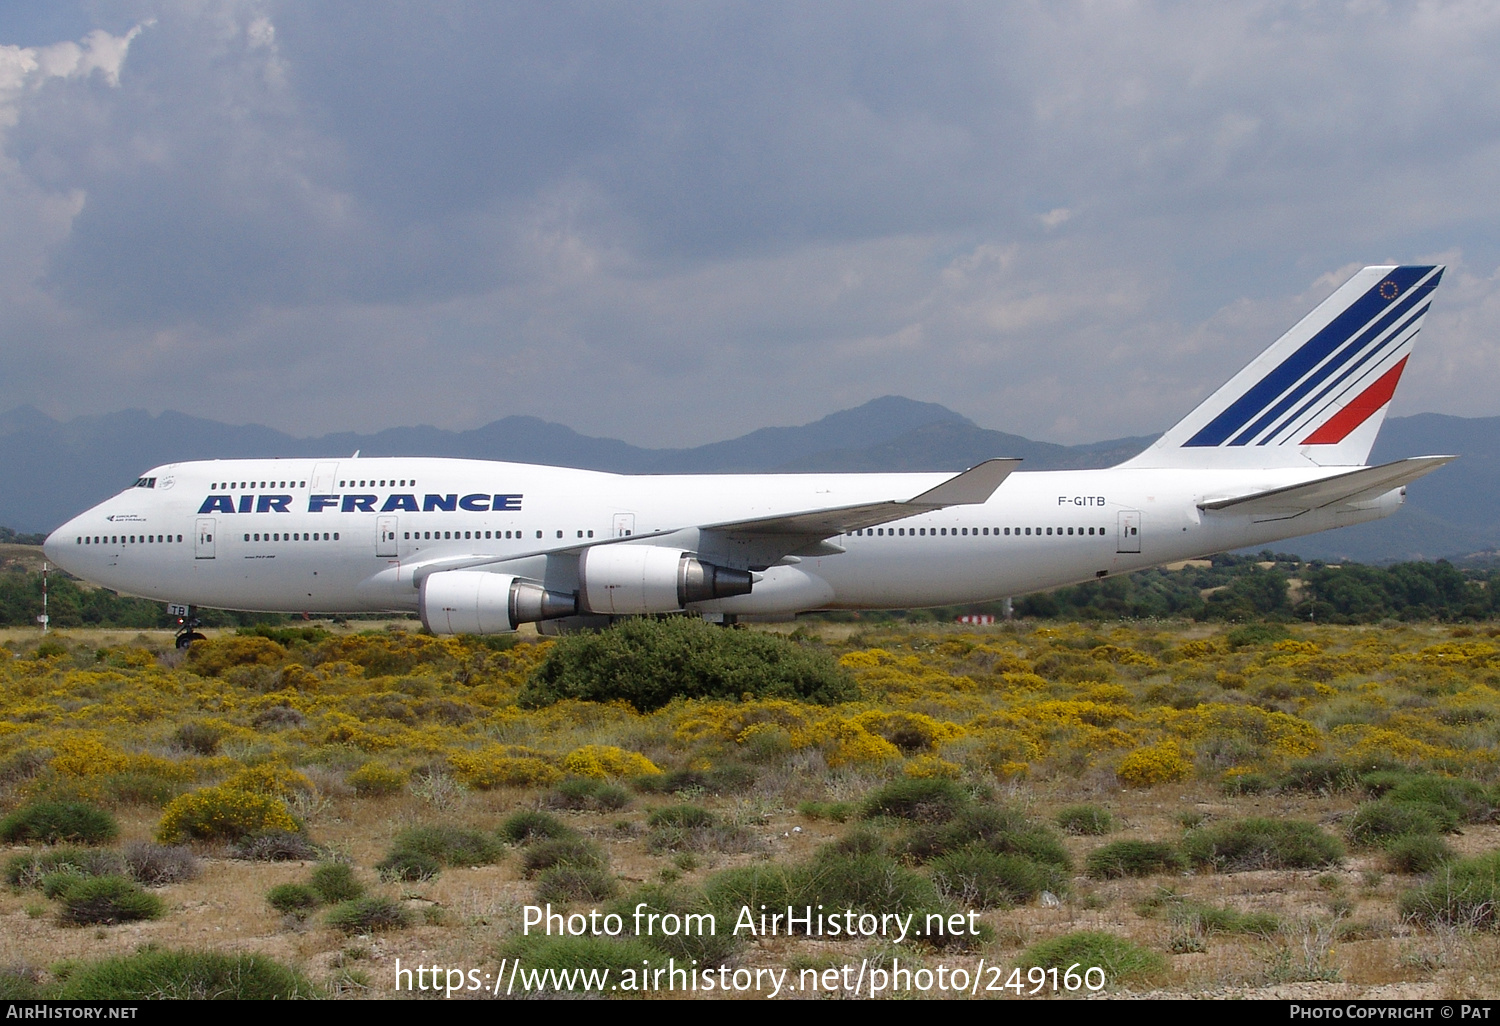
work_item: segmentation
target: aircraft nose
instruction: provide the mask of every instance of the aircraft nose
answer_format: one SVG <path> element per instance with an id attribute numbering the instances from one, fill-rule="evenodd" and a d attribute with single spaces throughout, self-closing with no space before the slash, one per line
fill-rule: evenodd
<path id="1" fill-rule="evenodd" d="M 51 533 L 46 539 L 43 545 L 44 554 L 48 560 L 55 565 L 62 566 L 64 553 L 68 550 L 73 534 L 74 521 L 70 521 Z"/>

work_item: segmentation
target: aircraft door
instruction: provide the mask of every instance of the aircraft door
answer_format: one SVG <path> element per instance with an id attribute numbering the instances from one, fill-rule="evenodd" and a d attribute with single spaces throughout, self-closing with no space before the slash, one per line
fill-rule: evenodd
<path id="1" fill-rule="evenodd" d="M 309 484 L 311 494 L 327 494 L 335 488 L 338 463 L 334 462 L 316 464 Z"/>
<path id="2" fill-rule="evenodd" d="M 616 513 L 613 518 L 612 537 L 628 537 L 634 535 L 635 525 L 635 515 L 630 513 Z"/>
<path id="3" fill-rule="evenodd" d="M 195 559 L 215 559 L 215 518 L 199 518 L 196 523 L 195 546 Z"/>
<path id="4" fill-rule="evenodd" d="M 397 531 L 398 521 L 397 516 L 378 516 L 377 521 L 377 536 L 376 557 L 398 557 Z"/>
<path id="5" fill-rule="evenodd" d="M 1119 528 L 1117 552 L 1124 553 L 1141 553 L 1141 543 L 1140 532 L 1143 514 L 1139 511 L 1121 511 L 1119 515 Z"/>

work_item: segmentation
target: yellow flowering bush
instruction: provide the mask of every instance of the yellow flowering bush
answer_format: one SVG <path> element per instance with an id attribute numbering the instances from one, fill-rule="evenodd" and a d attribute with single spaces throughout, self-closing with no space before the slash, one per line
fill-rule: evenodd
<path id="1" fill-rule="evenodd" d="M 922 778 L 941 777 L 951 779 L 960 779 L 963 773 L 962 767 L 933 755 L 921 755 L 906 762 L 903 767 L 903 772 L 907 777 Z"/>
<path id="2" fill-rule="evenodd" d="M 365 764 L 347 775 L 346 782 L 354 788 L 356 794 L 362 797 L 369 797 L 390 795 L 399 792 L 406 782 L 406 775 L 396 770 L 379 763 L 371 762 Z"/>
<path id="3" fill-rule="evenodd" d="M 164 844 L 177 844 L 192 840 L 233 840 L 246 835 L 273 830 L 299 832 L 301 827 L 281 799 L 270 795 L 224 786 L 199 789 L 180 796 L 167 804 L 157 830 L 157 839 Z"/>
<path id="4" fill-rule="evenodd" d="M 596 778 L 643 776 L 659 774 L 661 770 L 643 755 L 613 746 L 587 745 L 569 752 L 562 761 L 562 769 L 571 775 Z"/>
<path id="5" fill-rule="evenodd" d="M 1166 741 L 1154 745 L 1137 749 L 1123 757 L 1116 769 L 1116 775 L 1122 783 L 1132 787 L 1145 788 L 1185 779 L 1191 774 L 1191 765 L 1174 742 Z"/>
<path id="6" fill-rule="evenodd" d="M 541 758 L 524 756 L 518 757 L 507 754 L 507 749 L 501 747 L 469 752 L 454 752 L 447 759 L 462 782 L 479 790 L 487 790 L 502 786 L 550 786 L 563 778 L 562 772 Z M 634 773 L 613 774 L 604 769 L 604 761 L 598 760 L 601 772 L 580 774 L 590 776 L 633 775 L 654 772 L 655 768 L 638 770 Z M 635 756 L 649 766 L 649 762 L 642 757 Z"/>

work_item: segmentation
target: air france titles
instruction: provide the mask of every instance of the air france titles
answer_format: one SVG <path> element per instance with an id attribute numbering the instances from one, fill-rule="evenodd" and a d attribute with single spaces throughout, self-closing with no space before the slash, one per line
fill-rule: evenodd
<path id="1" fill-rule="evenodd" d="M 444 494 L 427 494 L 421 497 L 420 505 L 416 494 L 391 494 L 383 499 L 377 494 L 316 494 L 308 497 L 307 513 L 319 513 L 329 510 L 345 513 L 438 512 L 508 512 L 522 510 L 522 494 L 477 493 L 460 496 L 456 493 Z M 208 495 L 197 514 L 290 513 L 294 495 L 233 495 Z"/>

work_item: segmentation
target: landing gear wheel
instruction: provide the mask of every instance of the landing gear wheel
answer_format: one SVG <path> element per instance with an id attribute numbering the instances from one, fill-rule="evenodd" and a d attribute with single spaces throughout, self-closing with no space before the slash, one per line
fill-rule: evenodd
<path id="1" fill-rule="evenodd" d="M 175 640 L 175 648 L 180 649 L 187 649 L 193 642 L 206 640 L 205 636 L 195 629 L 201 625 L 201 621 L 195 618 L 180 621 L 180 625 Z"/>

